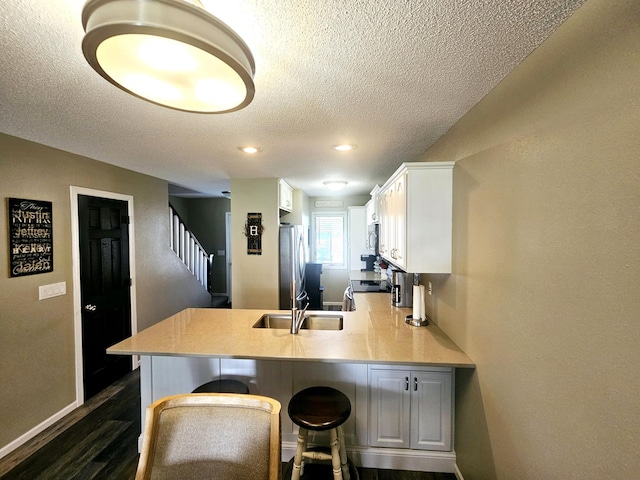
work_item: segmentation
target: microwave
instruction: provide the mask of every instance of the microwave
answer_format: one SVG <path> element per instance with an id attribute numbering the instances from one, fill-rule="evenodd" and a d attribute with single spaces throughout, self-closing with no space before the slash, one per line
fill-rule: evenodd
<path id="1" fill-rule="evenodd" d="M 379 224 L 375 223 L 377 224 L 372 224 L 368 225 L 368 231 L 366 243 L 367 248 L 371 253 L 375 255 L 379 255 Z"/>

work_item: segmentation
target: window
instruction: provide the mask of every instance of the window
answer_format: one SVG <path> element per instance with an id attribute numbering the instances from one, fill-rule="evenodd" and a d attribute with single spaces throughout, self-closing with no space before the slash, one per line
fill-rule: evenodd
<path id="1" fill-rule="evenodd" d="M 314 241 L 314 261 L 330 268 L 346 268 L 346 236 L 345 232 L 346 216 L 344 213 L 313 213 Z"/>

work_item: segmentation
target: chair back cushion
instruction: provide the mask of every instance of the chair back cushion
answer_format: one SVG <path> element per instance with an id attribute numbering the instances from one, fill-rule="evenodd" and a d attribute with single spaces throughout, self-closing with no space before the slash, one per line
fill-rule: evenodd
<path id="1" fill-rule="evenodd" d="M 155 444 L 152 475 L 152 480 L 203 479 L 236 479 L 267 480 L 269 476 L 269 464 L 264 460 L 269 458 L 270 444 L 270 413 L 264 410 L 246 408 L 240 405 L 210 406 L 193 406 L 167 407 L 160 412 L 158 419 L 158 433 Z"/>

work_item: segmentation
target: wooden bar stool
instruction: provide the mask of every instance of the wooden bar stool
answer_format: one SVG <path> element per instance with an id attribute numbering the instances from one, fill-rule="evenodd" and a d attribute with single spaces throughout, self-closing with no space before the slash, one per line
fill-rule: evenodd
<path id="1" fill-rule="evenodd" d="M 351 405 L 348 397 L 341 392 L 333 388 L 324 386 L 315 386 L 303 390 L 295 394 L 291 399 L 288 406 L 288 413 L 292 421 L 300 427 L 299 431 L 296 451 L 293 462 L 292 480 L 299 480 L 303 472 L 303 459 L 326 460 L 331 460 L 334 480 L 350 480 L 350 475 L 343 435 L 342 425 L 349 417 L 351 410 Z M 331 454 L 314 450 L 307 450 L 308 430 L 319 431 L 329 431 Z"/>
<path id="2" fill-rule="evenodd" d="M 249 388 L 246 384 L 240 381 L 231 379 L 220 379 L 211 381 L 201 385 L 194 389 L 192 393 L 227 393 L 248 394 L 250 393 Z"/>

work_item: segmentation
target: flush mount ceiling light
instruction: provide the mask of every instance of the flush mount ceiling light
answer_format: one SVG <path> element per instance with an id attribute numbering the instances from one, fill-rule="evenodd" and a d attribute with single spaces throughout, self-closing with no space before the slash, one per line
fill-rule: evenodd
<path id="1" fill-rule="evenodd" d="M 340 144 L 342 145 L 334 145 L 333 148 L 338 151 L 348 151 L 352 150 L 356 148 L 356 145 L 344 144 Z"/>
<path id="2" fill-rule="evenodd" d="M 247 45 L 232 29 L 205 10 L 198 0 L 89 0 L 83 8 L 82 21 L 86 34 L 82 43 L 83 53 L 89 64 L 105 79 L 128 93 L 153 103 L 178 110 L 201 113 L 225 113 L 242 109 L 252 101 L 255 90 L 253 79 L 256 64 Z"/>
<path id="3" fill-rule="evenodd" d="M 331 181 L 327 181 L 323 182 L 326 188 L 332 191 L 339 191 L 343 189 L 347 184 L 348 182 L 346 181 L 335 180 Z"/>
<path id="4" fill-rule="evenodd" d="M 249 154 L 253 154 L 261 152 L 262 150 L 261 148 L 252 146 L 242 146 L 237 148 L 243 152 Z"/>

